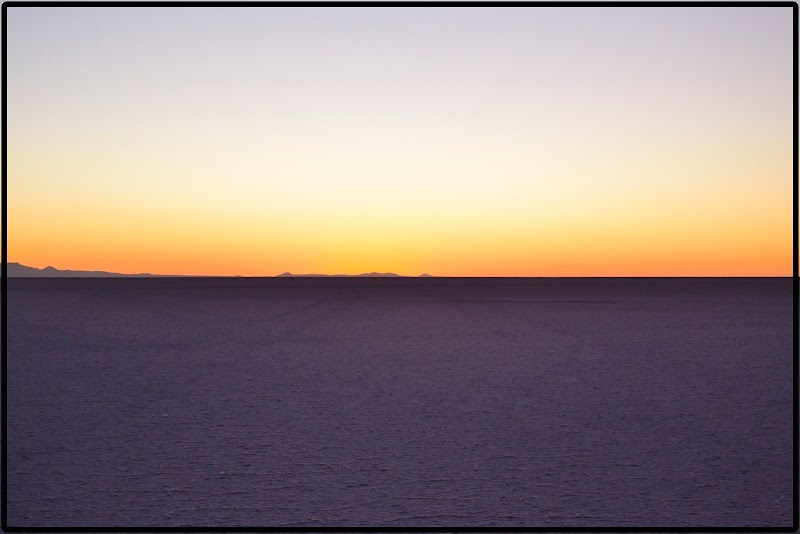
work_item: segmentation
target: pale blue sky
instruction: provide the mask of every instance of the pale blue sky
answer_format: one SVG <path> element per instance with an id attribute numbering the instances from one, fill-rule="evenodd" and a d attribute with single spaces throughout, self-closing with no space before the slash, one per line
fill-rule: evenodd
<path id="1" fill-rule="evenodd" d="M 8 98 L 10 219 L 27 243 L 55 232 L 33 216 L 34 206 L 79 205 L 87 216 L 102 207 L 120 214 L 116 224 L 143 241 L 152 240 L 127 222 L 143 214 L 167 227 L 175 220 L 212 220 L 234 232 L 245 217 L 248 228 L 305 227 L 295 242 L 341 239 L 316 230 L 331 221 L 341 222 L 340 234 L 361 232 L 366 223 L 397 236 L 411 219 L 422 228 L 450 228 L 439 237 L 451 243 L 483 231 L 487 240 L 507 239 L 511 228 L 530 232 L 512 239 L 540 245 L 539 228 L 576 233 L 583 217 L 606 221 L 608 241 L 622 224 L 661 229 L 678 244 L 697 228 L 718 227 L 741 234 L 743 222 L 752 220 L 752 240 L 784 223 L 791 207 L 792 8 L 484 8 L 75 8 L 9 7 L 8 12 Z M 306 267 L 280 266 L 280 270 L 332 270 L 334 265 L 305 262 Z M 364 264 L 364 270 L 397 270 L 390 264 Z M 371 243 L 372 234 L 359 234 L 360 244 Z M 250 245 L 269 239 L 252 235 Z M 73 234 L 89 230 L 76 223 Z"/>

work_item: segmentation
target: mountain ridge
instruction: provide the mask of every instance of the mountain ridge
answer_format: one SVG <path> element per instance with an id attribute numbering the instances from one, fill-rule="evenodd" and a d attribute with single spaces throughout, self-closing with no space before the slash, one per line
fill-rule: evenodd
<path id="1" fill-rule="evenodd" d="M 41 269 L 24 265 L 16 262 L 9 262 L 4 265 L 5 276 L 16 278 L 32 278 L 37 277 L 41 278 L 56 277 L 124 277 L 128 278 L 133 277 L 195 277 L 198 275 L 164 275 L 147 273 L 129 274 L 104 271 L 64 270 L 49 266 Z M 400 275 L 395 273 L 385 273 L 373 272 L 357 274 L 296 274 L 285 272 L 273 277 L 363 277 L 398 278 L 402 277 L 413 278 L 413 276 Z M 432 277 L 428 273 L 423 273 L 418 277 Z M 242 277 L 236 274 L 229 277 Z"/>
<path id="2" fill-rule="evenodd" d="M 9 277 L 173 277 L 182 275 L 156 275 L 148 273 L 128 274 L 103 271 L 64 270 L 49 266 L 41 269 L 20 264 L 16 262 L 9 262 L 4 265 L 6 275 Z"/>
<path id="3" fill-rule="evenodd" d="M 409 277 L 404 275 L 400 275 L 395 273 L 384 273 L 374 272 L 355 274 L 294 274 L 289 272 L 285 272 L 275 276 L 278 277 Z"/>

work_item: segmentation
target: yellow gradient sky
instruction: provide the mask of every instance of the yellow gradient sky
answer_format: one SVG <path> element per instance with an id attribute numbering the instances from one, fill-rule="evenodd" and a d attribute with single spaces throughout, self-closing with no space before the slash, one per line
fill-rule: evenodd
<path id="1" fill-rule="evenodd" d="M 792 9 L 783 8 L 89 8 L 8 7 L 8 259 L 35 267 L 182 274 L 266 276 L 282 273 L 356 273 L 373 271 L 450 276 L 791 276 L 792 265 Z"/>

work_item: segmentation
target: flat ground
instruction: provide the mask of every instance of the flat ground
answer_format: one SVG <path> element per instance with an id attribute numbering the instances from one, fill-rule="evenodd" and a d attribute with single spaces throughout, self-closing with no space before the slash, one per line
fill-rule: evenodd
<path id="1" fill-rule="evenodd" d="M 790 526 L 792 506 L 792 280 L 783 279 L 8 279 L 8 525 L 18 526 Z"/>

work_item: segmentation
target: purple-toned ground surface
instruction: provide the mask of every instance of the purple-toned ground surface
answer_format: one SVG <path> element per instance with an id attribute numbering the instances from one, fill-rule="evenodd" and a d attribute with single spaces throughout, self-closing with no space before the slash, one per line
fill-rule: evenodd
<path id="1" fill-rule="evenodd" d="M 8 525 L 17 526 L 790 526 L 792 509 L 792 280 L 782 279 L 8 279 Z"/>

